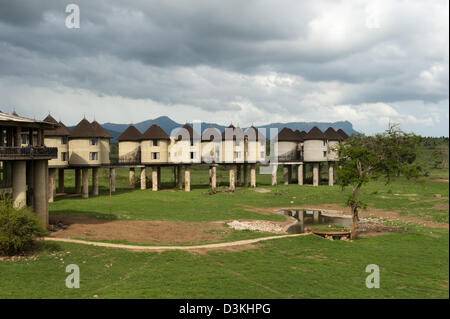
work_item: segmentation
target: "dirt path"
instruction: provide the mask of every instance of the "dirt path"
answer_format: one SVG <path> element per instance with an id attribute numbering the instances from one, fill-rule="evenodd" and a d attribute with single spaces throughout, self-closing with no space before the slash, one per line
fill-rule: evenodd
<path id="1" fill-rule="evenodd" d="M 180 250 L 192 251 L 193 250 L 216 249 L 220 249 L 238 246 L 243 246 L 265 241 L 292 237 L 305 236 L 310 234 L 295 234 L 293 235 L 287 235 L 266 237 L 253 239 L 230 242 L 213 244 L 202 245 L 184 246 L 147 246 L 133 245 L 117 244 L 97 242 L 93 242 L 81 240 L 69 239 L 65 238 L 45 237 L 44 240 L 51 241 L 73 243 L 95 246 L 101 247 L 116 248 L 129 250 L 136 251 L 157 251 Z"/>

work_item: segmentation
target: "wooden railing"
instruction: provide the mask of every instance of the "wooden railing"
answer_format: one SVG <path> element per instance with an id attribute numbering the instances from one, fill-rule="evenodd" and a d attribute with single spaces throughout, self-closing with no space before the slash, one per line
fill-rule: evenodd
<path id="1" fill-rule="evenodd" d="M 37 158 L 42 157 L 57 158 L 58 154 L 58 150 L 57 148 L 41 146 L 38 147 L 36 146 L 28 147 L 0 147 L 0 158 L 3 159 L 29 158 Z"/>

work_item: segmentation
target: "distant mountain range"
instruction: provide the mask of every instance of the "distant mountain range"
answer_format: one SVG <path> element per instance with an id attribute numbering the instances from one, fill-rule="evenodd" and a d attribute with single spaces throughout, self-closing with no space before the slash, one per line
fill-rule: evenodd
<path id="1" fill-rule="evenodd" d="M 335 130 L 340 129 L 344 130 L 349 135 L 359 132 L 354 130 L 352 124 L 348 121 L 340 121 L 338 122 L 300 122 L 278 123 L 272 123 L 260 126 L 255 126 L 258 128 L 266 128 L 264 129 L 276 128 L 280 131 L 284 126 L 296 130 L 303 130 L 307 132 L 315 126 L 324 131 L 329 127 L 333 127 Z M 173 129 L 175 129 L 184 125 L 184 123 L 178 123 L 174 121 L 167 116 L 162 116 L 155 119 L 149 120 L 134 124 L 137 129 L 143 133 L 153 124 L 159 125 L 169 136 Z M 101 125 L 113 136 L 112 143 L 117 142 L 117 138 L 128 128 L 129 124 L 123 124 L 105 123 Z M 227 126 L 219 125 L 215 123 L 202 123 L 202 131 L 211 126 L 216 128 L 223 132 Z"/>

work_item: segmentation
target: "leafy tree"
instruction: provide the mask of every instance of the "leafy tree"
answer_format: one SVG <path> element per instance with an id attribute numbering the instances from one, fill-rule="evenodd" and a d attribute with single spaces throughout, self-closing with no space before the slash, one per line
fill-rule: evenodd
<path id="1" fill-rule="evenodd" d="M 362 187 L 371 180 L 375 180 L 383 177 L 387 184 L 390 183 L 392 177 L 397 175 L 399 171 L 404 174 L 407 178 L 418 177 L 418 171 L 417 166 L 412 163 L 416 156 L 410 151 L 405 151 L 406 145 L 410 146 L 410 150 L 415 150 L 419 139 L 415 135 L 406 133 L 400 130 L 398 125 L 390 125 L 388 129 L 383 133 L 372 136 L 353 135 L 339 145 L 337 150 L 339 155 L 338 168 L 336 172 L 338 183 L 343 188 L 350 186 L 353 191 L 347 200 L 347 205 L 351 208 L 353 217 L 353 224 L 350 237 L 354 240 L 359 220 L 358 213 L 360 209 L 364 209 L 367 205 L 359 199 L 359 194 Z M 404 159 L 402 155 L 406 154 Z"/>

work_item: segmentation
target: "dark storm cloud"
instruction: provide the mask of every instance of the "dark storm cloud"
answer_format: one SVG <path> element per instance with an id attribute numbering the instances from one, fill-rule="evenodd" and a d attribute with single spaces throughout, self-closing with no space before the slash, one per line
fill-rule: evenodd
<path id="1" fill-rule="evenodd" d="M 12 86 L 25 84 L 32 87 L 51 88 L 59 86 L 90 91 L 98 96 L 118 96 L 130 99 L 147 99 L 168 105 L 184 104 L 196 107 L 206 112 L 224 109 L 236 111 L 252 105 L 263 121 L 274 110 L 288 114 L 307 114 L 309 108 L 314 107 L 318 110 L 335 105 L 418 101 L 438 103 L 448 99 L 448 12 L 448 2 L 410 1 L 407 6 L 387 1 L 372 2 L 356 1 L 212 1 L 208 0 L 172 1 L 105 1 L 73 1 L 81 8 L 81 29 L 70 30 L 65 27 L 65 2 L 54 0 L 37 1 L 15 0 L 0 0 L 0 79 Z M 374 14 L 379 25 L 373 27 L 368 24 L 368 18 Z"/>

